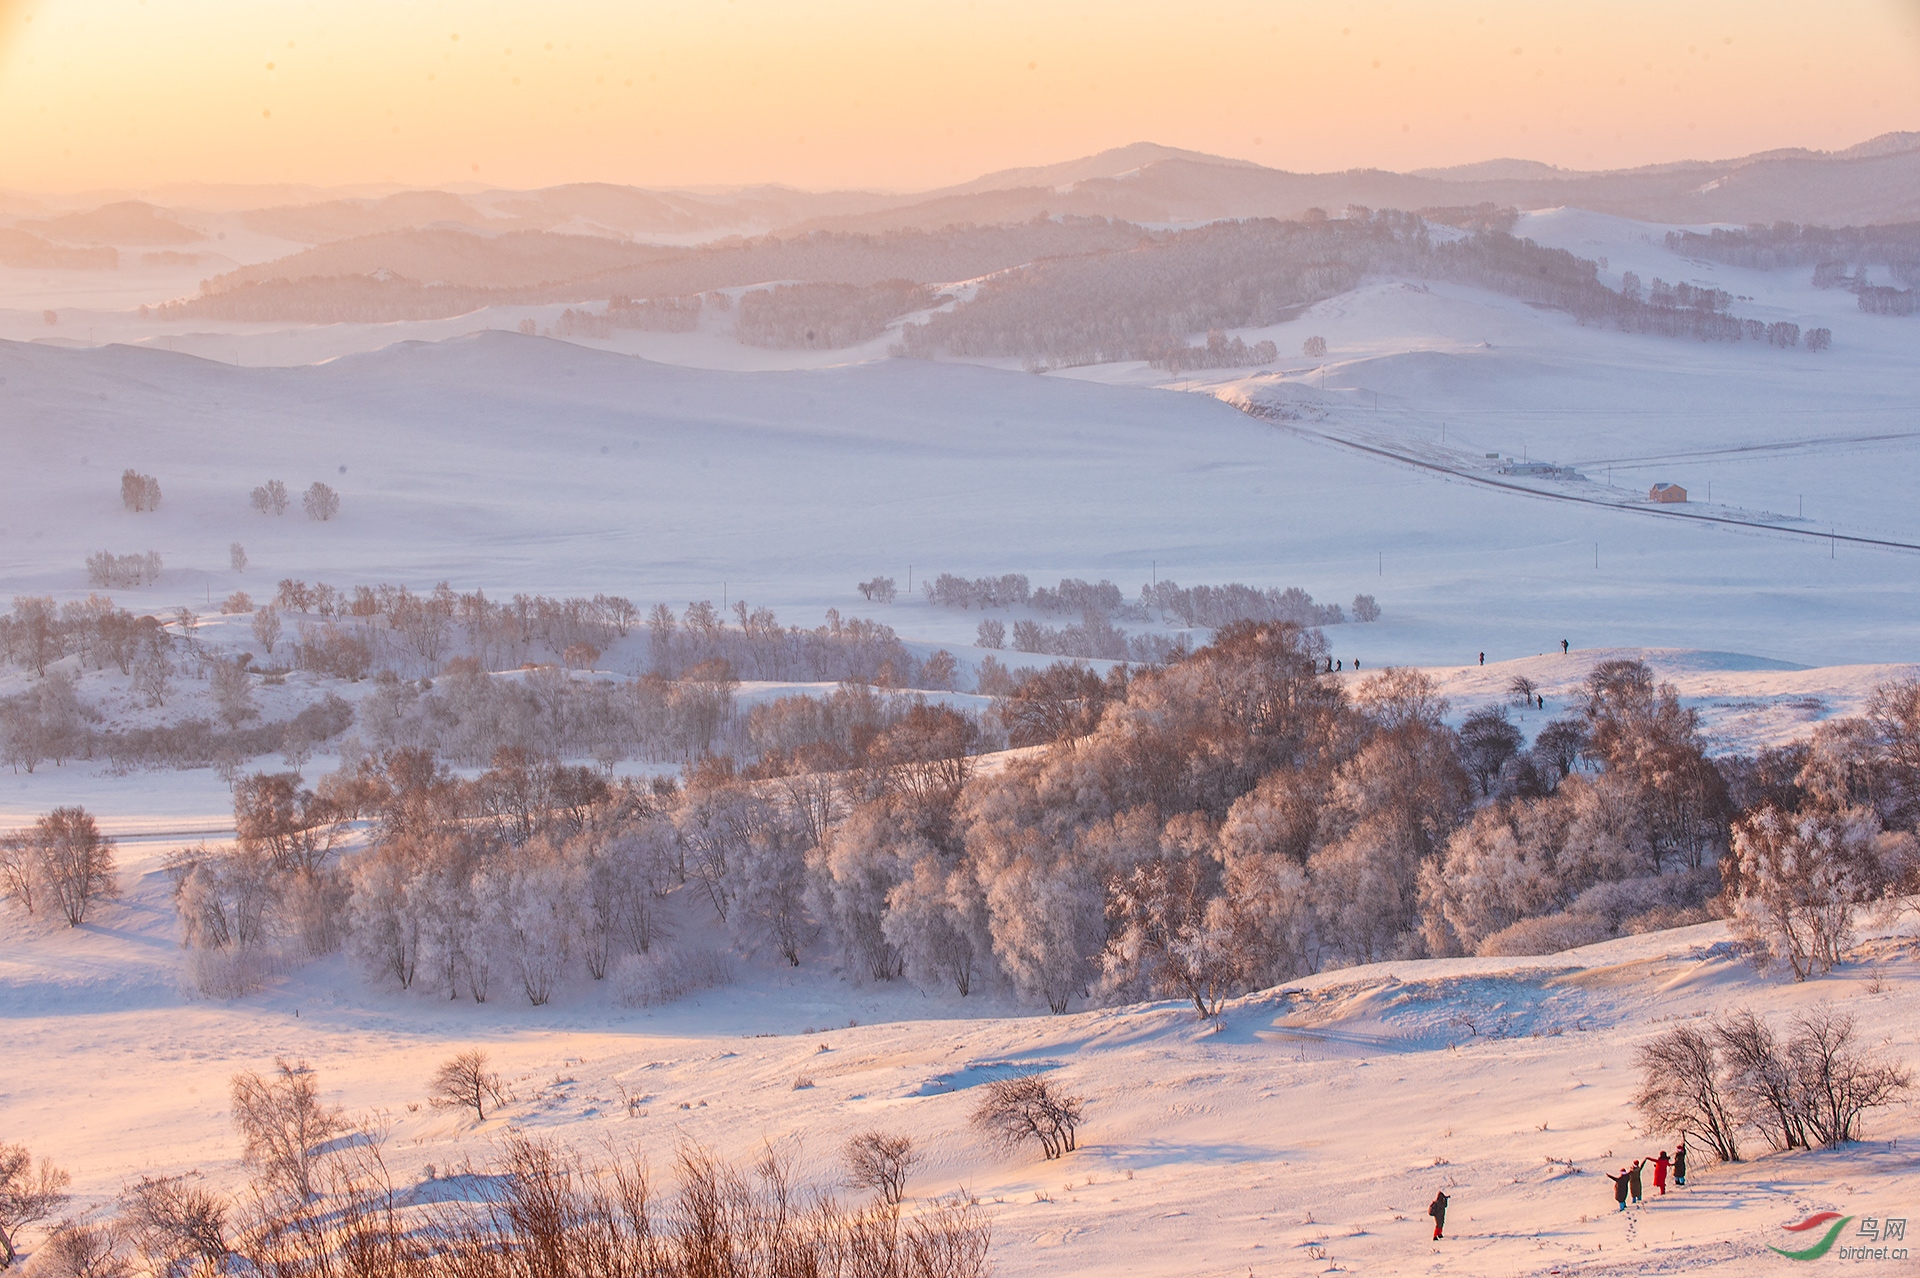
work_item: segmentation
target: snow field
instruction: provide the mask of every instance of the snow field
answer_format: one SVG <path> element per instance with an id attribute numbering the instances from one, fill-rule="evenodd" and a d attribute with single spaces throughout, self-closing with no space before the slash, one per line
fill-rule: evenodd
<path id="1" fill-rule="evenodd" d="M 1231 1003 L 1217 1028 L 1170 1002 L 1044 1017 L 987 1000 L 849 984 L 822 969 L 746 962 L 739 983 L 639 1013 L 611 1007 L 605 988 L 573 990 L 545 1009 L 368 990 L 333 960 L 298 969 L 234 1004 L 192 1000 L 179 992 L 179 956 L 158 853 L 129 855 L 126 896 L 80 930 L 18 926 L 0 956 L 0 1009 L 11 1045 L 0 1083 L 0 1128 L 71 1169 L 84 1203 L 101 1203 L 135 1175 L 200 1169 L 221 1186 L 241 1177 L 226 1109 L 226 1079 L 282 1055 L 310 1059 L 331 1102 L 383 1115 L 390 1163 L 404 1186 L 485 1162 L 508 1126 L 596 1153 L 634 1149 L 661 1170 L 685 1140 L 749 1161 L 770 1141 L 800 1149 L 802 1170 L 818 1184 L 834 1179 L 839 1141 L 870 1126 L 909 1132 L 929 1155 L 908 1186 L 912 1198 L 965 1189 L 989 1206 L 998 1272 L 1235 1275 L 1346 1272 L 1487 1274 L 1677 1272 L 1712 1264 L 1736 1273 L 1764 1271 L 1781 1226 L 1815 1209 L 1898 1214 L 1920 1188 L 1911 1109 L 1876 1112 L 1863 1145 L 1716 1167 L 1696 1155 L 1693 1185 L 1621 1218 L 1602 1173 L 1672 1142 L 1634 1129 L 1632 1046 L 1671 1022 L 1747 1004 L 1776 1019 L 1823 1001 L 1858 1016 L 1864 1043 L 1910 1055 L 1920 950 L 1906 930 L 1880 930 L 1835 976 L 1799 987 L 1760 977 L 1730 952 L 1718 923 L 1629 938 L 1545 958 L 1403 961 L 1330 972 Z M 975 1085 L 1010 1068 L 1038 1068 L 1089 1102 L 1079 1151 L 1054 1164 L 989 1149 L 966 1127 Z M 511 1083 L 516 1100 L 484 1124 L 424 1105 L 426 1077 L 448 1054 L 482 1046 Z M 1439 1187 L 1452 1197 L 1447 1242 L 1431 1244 L 1423 1207 Z M 413 1190 L 422 1199 L 468 1192 L 437 1182 Z"/>

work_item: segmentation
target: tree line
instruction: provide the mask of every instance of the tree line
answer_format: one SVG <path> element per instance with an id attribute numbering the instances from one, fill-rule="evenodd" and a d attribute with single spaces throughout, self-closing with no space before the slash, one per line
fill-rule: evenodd
<path id="1" fill-rule="evenodd" d="M 345 934 L 299 945 L 344 943 L 368 979 L 460 997 L 550 999 L 587 980 L 647 979 L 667 938 L 662 899 L 692 893 L 745 951 L 832 966 L 861 981 L 910 980 L 959 995 L 999 987 L 1060 1012 L 1080 1002 L 1175 995 L 1210 1016 L 1226 997 L 1332 966 L 1402 957 L 1543 953 L 1627 933 L 1727 916 L 1755 956 L 1812 977 L 1838 959 L 1860 904 L 1919 886 L 1920 682 L 1879 688 L 1863 718 L 1824 725 L 1807 746 L 1724 760 L 1709 756 L 1695 715 L 1637 661 L 1603 662 L 1588 674 L 1575 707 L 1527 740 L 1500 706 L 1448 726 L 1446 704 L 1418 672 L 1387 669 L 1350 688 L 1325 674 L 1318 636 L 1288 624 L 1237 622 L 1159 668 L 1095 672 L 1065 663 L 1000 680 L 990 719 L 852 684 L 825 698 L 787 697 L 748 712 L 734 754 L 715 750 L 689 763 L 684 785 L 624 783 L 522 747 L 503 747 L 476 781 L 458 781 L 428 745 L 363 750 L 303 798 L 298 782 L 274 809 L 297 833 L 347 818 L 374 822 L 366 850 L 295 865 L 258 856 L 230 890 L 232 903 L 284 901 L 265 935 L 299 936 L 314 896 L 347 902 Z M 1000 742 L 1039 749 L 981 773 L 973 761 Z M 297 871 L 329 886 L 293 890 Z"/>

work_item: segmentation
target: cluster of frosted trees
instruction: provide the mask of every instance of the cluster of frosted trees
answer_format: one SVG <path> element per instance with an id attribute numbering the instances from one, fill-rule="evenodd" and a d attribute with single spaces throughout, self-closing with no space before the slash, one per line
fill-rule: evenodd
<path id="1" fill-rule="evenodd" d="M 930 287 L 897 278 L 865 286 L 827 282 L 784 285 L 747 292 L 740 299 L 735 331 L 739 340 L 747 344 L 780 349 L 838 349 L 879 337 L 894 318 L 948 301 L 947 295 L 936 296 Z"/>
<path id="2" fill-rule="evenodd" d="M 253 676 L 238 657 L 215 652 L 196 640 L 192 613 L 180 609 L 170 627 L 151 615 L 135 616 L 103 595 L 57 605 L 50 597 L 17 597 L 10 613 L 0 617 L 0 655 L 38 676 L 28 689 L 0 701 L 0 764 L 29 773 L 45 761 L 59 765 L 72 758 L 105 758 L 117 772 L 142 767 L 188 768 L 216 765 L 230 771 L 248 758 L 278 750 L 298 764 L 318 745 L 344 731 L 353 719 L 351 706 L 331 694 L 288 720 L 262 722 L 253 698 Z M 151 728 L 100 728 L 100 713 L 82 697 L 76 672 L 55 663 L 77 656 L 82 669 L 115 669 L 128 678 L 128 689 L 151 710 L 169 705 L 184 678 L 206 683 L 213 696 L 217 721 L 191 716 Z M 263 614 L 256 614 L 255 637 L 261 637 Z"/>
<path id="3" fill-rule="evenodd" d="M 294 665 L 343 677 L 359 679 L 375 668 L 416 675 L 435 675 L 456 658 L 468 658 L 489 670 L 509 669 L 533 662 L 556 662 L 573 669 L 592 669 L 613 647 L 645 627 L 645 670 L 672 679 L 698 669 L 701 678 L 831 681 L 847 679 L 913 687 L 921 668 L 889 626 L 828 611 L 824 624 L 811 629 L 781 625 L 772 610 L 738 601 L 726 612 L 707 601 L 692 602 L 678 615 L 662 603 L 643 613 L 628 598 L 608 595 L 561 598 L 522 594 L 495 602 L 482 591 L 458 594 L 446 582 L 419 594 L 402 585 L 356 586 L 347 590 L 289 579 L 279 583 L 274 606 L 295 621 Z"/>
<path id="4" fill-rule="evenodd" d="M 1273 364 L 1278 358 L 1277 344 L 1270 340 L 1261 340 L 1250 346 L 1239 336 L 1228 339 L 1222 330 L 1216 328 L 1209 331 L 1204 346 L 1190 346 L 1180 339 L 1167 339 L 1149 346 L 1147 359 L 1152 366 L 1176 373 L 1190 369 L 1261 367 Z"/>
<path id="5" fill-rule="evenodd" d="M 1081 621 L 1056 627 L 1027 617 L 1011 624 L 989 617 L 978 625 L 976 646 L 994 649 L 1010 646 L 1020 652 L 1074 658 L 1093 658 L 1159 664 L 1181 657 L 1192 646 L 1186 637 L 1129 633 L 1114 624 L 1115 619 L 1146 623 L 1158 611 L 1163 621 L 1176 620 L 1183 626 L 1216 629 L 1237 621 L 1286 622 L 1306 629 L 1341 624 L 1348 618 L 1339 604 L 1317 605 L 1305 590 L 1250 587 L 1241 583 L 1183 588 L 1171 580 L 1142 585 L 1137 601 L 1128 601 L 1118 586 L 1107 580 L 1063 579 L 1057 587 L 1030 588 L 1028 578 L 1019 574 L 969 579 L 943 573 L 923 585 L 928 601 L 938 606 L 989 609 L 1027 606 L 1041 612 L 1079 614 Z M 1354 600 L 1355 619 L 1376 621 L 1380 610 L 1371 596 L 1361 595 Z"/>
<path id="6" fill-rule="evenodd" d="M 677 681 L 654 675 L 624 681 L 580 680 L 551 665 L 511 675 L 489 675 L 471 658 L 455 658 L 437 681 L 411 681 L 382 672 L 374 692 L 359 702 L 360 733 L 375 749 L 430 749 L 465 767 L 484 763 L 504 744 L 555 757 L 592 758 L 608 766 L 631 757 L 683 763 L 733 746 L 738 727 L 733 680 L 722 671 L 692 671 Z"/>
<path id="7" fill-rule="evenodd" d="M 693 908 L 727 931 L 737 951 L 792 964 L 824 962 L 861 981 L 907 980 L 962 996 L 997 988 L 1060 1011 L 1082 1000 L 1175 995 L 1210 1015 L 1228 995 L 1331 965 L 1419 955 L 1532 953 L 1731 912 L 1757 947 L 1815 967 L 1840 951 L 1852 906 L 1920 873 L 1910 833 L 1920 796 L 1909 757 L 1920 734 L 1920 685 L 1883 688 L 1868 719 L 1826 732 L 1800 754 L 1716 762 L 1706 756 L 1693 716 L 1637 662 L 1605 662 L 1588 677 L 1576 712 L 1546 725 L 1531 746 L 1496 707 L 1453 729 L 1430 683 L 1415 672 L 1385 670 L 1350 691 L 1324 675 L 1317 636 L 1284 623 L 1236 623 L 1164 668 L 1100 675 L 1064 664 L 1007 681 L 990 725 L 944 706 L 851 684 L 824 698 L 792 697 L 754 708 L 737 742 L 749 766 L 715 753 L 688 766 L 685 786 L 623 784 L 527 750 L 501 749 L 475 781 L 458 780 L 425 748 L 400 746 L 367 755 L 275 808 L 290 829 L 318 829 L 348 813 L 375 821 L 373 845 L 330 870 L 332 888 L 285 889 L 277 932 L 298 936 L 313 899 L 345 898 L 348 950 L 368 978 L 451 997 L 550 999 L 602 978 L 634 1004 L 726 977 L 727 960 L 680 949 L 672 925 Z M 985 774 L 973 762 L 1004 735 L 1010 744 L 1048 747 Z"/>
<path id="8" fill-rule="evenodd" d="M 98 588 L 138 588 L 158 581 L 162 570 L 162 557 L 156 552 L 118 554 L 108 551 L 101 551 L 87 557 L 86 566 L 89 585 Z"/>
<path id="9" fill-rule="evenodd" d="M 626 297 L 610 298 L 603 312 L 597 315 L 588 310 L 568 308 L 555 324 L 554 333 L 562 337 L 582 336 L 606 339 L 618 328 L 662 332 L 690 332 L 698 326 L 703 307 L 702 297 L 695 295 L 688 297 L 662 297 L 637 301 Z M 716 294 L 717 309 L 724 309 L 728 300 L 725 294 Z"/>

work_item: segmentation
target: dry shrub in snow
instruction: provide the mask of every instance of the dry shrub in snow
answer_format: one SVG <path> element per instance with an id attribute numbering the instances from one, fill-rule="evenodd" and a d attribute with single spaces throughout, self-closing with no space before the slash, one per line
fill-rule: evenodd
<path id="1" fill-rule="evenodd" d="M 25 1227 L 48 1219 L 68 1201 L 69 1174 L 54 1167 L 50 1160 L 44 1159 L 36 1166 L 29 1150 L 19 1144 L 0 1144 L 0 1270 L 11 1266 L 18 1257 L 21 1233 Z"/>
<path id="2" fill-rule="evenodd" d="M 51 1231 L 25 1271 L 29 1278 L 133 1278 L 133 1267 L 122 1251 L 122 1241 L 111 1223 L 92 1223 L 84 1221 L 63 1221 Z"/>
<path id="3" fill-rule="evenodd" d="M 182 1176 L 140 1178 L 121 1194 L 117 1231 L 133 1246 L 146 1272 L 156 1278 L 186 1278 L 196 1272 L 220 1273 L 230 1254 L 227 1223 L 230 1206 L 223 1197 L 199 1183 L 198 1172 Z"/>
<path id="4" fill-rule="evenodd" d="M 458 1054 L 441 1065 L 430 1082 L 429 1101 L 435 1108 L 471 1108 L 479 1121 L 485 1121 L 487 1104 L 491 1102 L 497 1106 L 506 1102 L 506 1093 L 500 1076 L 487 1068 L 489 1059 L 486 1053 L 478 1049 L 469 1049 Z"/>
<path id="5" fill-rule="evenodd" d="M 1610 939 L 1614 934 L 1602 916 L 1586 911 L 1569 911 L 1520 920 L 1490 935 L 1481 941 L 1475 953 L 1482 956 L 1520 956 L 1552 954 Z"/>
<path id="6" fill-rule="evenodd" d="M 993 1142 L 1011 1150 L 1032 1141 L 1039 1143 L 1044 1159 L 1057 1159 L 1076 1148 L 1078 1126 L 1082 1119 L 1084 1100 L 1061 1092 L 1040 1074 L 1026 1074 L 985 1083 L 970 1120 L 973 1127 Z"/>
<path id="7" fill-rule="evenodd" d="M 1911 1069 L 1877 1055 L 1858 1044 L 1853 1017 L 1819 1006 L 1793 1018 L 1785 1042 L 1751 1010 L 1739 1009 L 1700 1025 L 1680 1026 L 1636 1048 L 1635 1059 L 1644 1076 L 1635 1102 L 1653 1131 L 1680 1131 L 1699 1139 L 1725 1161 L 1739 1160 L 1738 1136 L 1756 1130 L 1775 1150 L 1824 1147 L 1857 1140 L 1865 1111 L 1899 1102 L 1912 1090 Z"/>
<path id="8" fill-rule="evenodd" d="M 700 990 L 731 984 L 736 977 L 732 959 L 723 952 L 706 949 L 686 949 L 669 945 L 657 945 L 646 953 L 624 956 L 614 970 L 615 1000 L 621 1006 L 631 1008 L 651 1007 L 672 1002 Z"/>
<path id="9" fill-rule="evenodd" d="M 857 1188 L 876 1190 L 885 1204 L 898 1205 L 903 1199 L 906 1180 L 911 1171 L 924 1157 L 908 1135 L 871 1130 L 851 1137 L 843 1146 L 842 1155 L 848 1181 Z"/>
<path id="10" fill-rule="evenodd" d="M 1740 1161 L 1738 1141 L 1740 1121 L 1722 1081 L 1723 1072 L 1716 1037 L 1712 1030 L 1683 1025 L 1662 1034 L 1635 1049 L 1635 1063 L 1644 1077 L 1634 1103 L 1645 1119 L 1648 1132 L 1678 1132 L 1706 1146 L 1722 1161 Z"/>
<path id="11" fill-rule="evenodd" d="M 399 1213 L 399 1196 L 376 1152 L 338 1162 L 323 1201 L 277 1204 L 236 1242 L 236 1256 L 248 1272 L 292 1278 L 350 1274 L 358 1278 L 505 1278 L 623 1275 L 633 1278 L 713 1278 L 717 1275 L 807 1275 L 811 1278 L 988 1278 L 991 1226 L 975 1202 L 961 1198 L 935 1201 L 910 1214 L 887 1204 L 848 1209 L 826 1193 L 808 1194 L 794 1180 L 788 1159 L 772 1155 L 743 1171 L 691 1145 L 678 1151 L 671 1194 L 656 1185 L 639 1160 L 593 1163 L 553 1144 L 510 1133 L 498 1163 L 485 1169 L 501 1196 L 475 1213 L 419 1218 Z"/>
<path id="12" fill-rule="evenodd" d="M 319 1100 L 316 1074 L 307 1062 L 276 1059 L 274 1070 L 266 1076 L 252 1070 L 233 1075 L 230 1085 L 232 1119 L 243 1140 L 242 1160 L 256 1170 L 266 1188 L 298 1202 L 310 1201 L 320 1189 L 318 1173 L 326 1144 L 350 1130 L 342 1111 Z"/>

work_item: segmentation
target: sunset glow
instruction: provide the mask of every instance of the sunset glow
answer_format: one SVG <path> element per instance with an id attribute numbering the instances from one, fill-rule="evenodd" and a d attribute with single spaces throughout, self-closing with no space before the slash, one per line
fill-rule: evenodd
<path id="1" fill-rule="evenodd" d="M 1144 139 L 1300 170 L 1437 167 L 1509 154 L 1577 168 L 1617 167 L 1786 146 L 1837 148 L 1920 122 L 1920 6 L 1888 0 L 1845 0 L 1816 10 L 1786 3 L 1414 4 L 1377 0 L 1342 5 L 1227 2 L 1179 8 L 1136 0 L 1036 5 L 1000 0 L 786 2 L 775 0 L 556 0 L 552 3 L 270 4 L 222 0 L 0 0 L 0 188 L 54 190 L 229 182 L 544 184 L 588 179 L 656 185 L 772 181 L 808 186 L 930 187 L 1010 164 L 1040 164 Z"/>

